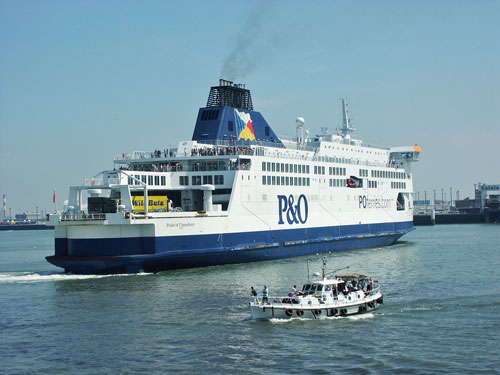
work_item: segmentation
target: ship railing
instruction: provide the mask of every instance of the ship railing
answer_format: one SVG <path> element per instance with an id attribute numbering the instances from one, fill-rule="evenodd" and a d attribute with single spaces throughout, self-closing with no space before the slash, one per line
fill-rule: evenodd
<path id="1" fill-rule="evenodd" d="M 364 166 L 369 166 L 391 168 L 391 167 L 396 169 L 402 166 L 391 162 L 370 162 L 362 160 L 350 158 L 342 157 L 330 156 L 307 153 L 299 154 L 298 152 L 305 150 L 291 150 L 287 152 L 288 149 L 284 149 L 274 150 L 262 148 L 257 148 L 256 155 L 261 156 L 266 156 L 281 159 L 304 160 L 312 161 L 325 162 L 343 164 L 348 164 Z"/>
<path id="2" fill-rule="evenodd" d="M 61 221 L 86 221 L 105 220 L 106 218 L 106 214 L 102 213 L 92 213 L 90 214 L 63 214 L 61 217 Z"/>

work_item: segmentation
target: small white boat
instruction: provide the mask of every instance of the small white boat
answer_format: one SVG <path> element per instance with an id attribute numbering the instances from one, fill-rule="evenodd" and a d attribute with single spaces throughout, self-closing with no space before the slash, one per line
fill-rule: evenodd
<path id="1" fill-rule="evenodd" d="M 329 278 L 326 269 L 326 260 L 324 256 L 321 277 L 318 272 L 314 276 L 320 276 L 319 280 L 307 282 L 300 291 L 292 292 L 287 296 L 281 297 L 268 297 L 267 301 L 256 299 L 249 304 L 253 319 L 258 320 L 304 318 L 311 318 L 316 319 L 328 317 L 345 316 L 363 313 L 375 310 L 384 301 L 377 281 L 363 274 L 347 274 L 337 275 L 333 278 Z"/>

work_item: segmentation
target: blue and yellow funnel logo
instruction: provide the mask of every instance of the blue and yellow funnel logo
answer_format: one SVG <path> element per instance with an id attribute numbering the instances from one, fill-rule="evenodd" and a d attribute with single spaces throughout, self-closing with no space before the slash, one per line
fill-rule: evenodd
<path id="1" fill-rule="evenodd" d="M 255 133 L 253 128 L 253 124 L 249 113 L 241 112 L 235 109 L 236 116 L 236 120 L 238 132 L 238 140 L 256 140 Z"/>

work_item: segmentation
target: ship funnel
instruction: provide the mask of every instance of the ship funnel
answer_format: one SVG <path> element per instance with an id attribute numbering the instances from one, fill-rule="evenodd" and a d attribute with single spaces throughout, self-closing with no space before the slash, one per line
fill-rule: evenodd
<path id="1" fill-rule="evenodd" d="M 247 110 L 253 110 L 253 107 L 250 90 L 246 89 L 244 84 L 236 84 L 232 81 L 221 79 L 219 81 L 219 86 L 211 87 L 207 103 L 207 107 L 217 107 L 224 106 L 237 108 Z"/>

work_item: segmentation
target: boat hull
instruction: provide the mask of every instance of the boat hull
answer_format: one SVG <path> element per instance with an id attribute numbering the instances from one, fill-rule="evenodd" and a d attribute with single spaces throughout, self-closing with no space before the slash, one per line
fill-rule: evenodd
<path id="1" fill-rule="evenodd" d="M 322 319 L 336 317 L 342 317 L 370 312 L 376 310 L 383 302 L 383 298 L 382 294 L 378 293 L 376 295 L 354 304 L 341 304 L 306 307 L 295 304 L 278 304 L 277 306 L 272 303 L 267 305 L 263 304 L 249 303 L 253 320 L 288 319 L 298 318 L 311 319 Z"/>
<path id="2" fill-rule="evenodd" d="M 163 270 L 209 266 L 263 261 L 341 251 L 373 248 L 394 244 L 399 238 L 413 229 L 411 222 L 406 223 L 391 223 L 391 230 L 381 230 L 384 226 L 372 225 L 369 232 L 363 232 L 347 227 L 343 228 L 344 235 L 332 236 L 331 233 L 339 232 L 333 227 L 327 227 L 315 232 L 311 228 L 302 233 L 296 231 L 276 231 L 271 236 L 268 232 L 260 232 L 225 234 L 222 240 L 219 235 L 211 235 L 147 238 L 56 239 L 56 255 L 45 258 L 51 263 L 62 268 L 67 272 L 82 274 L 113 273 L 157 272 Z"/>

